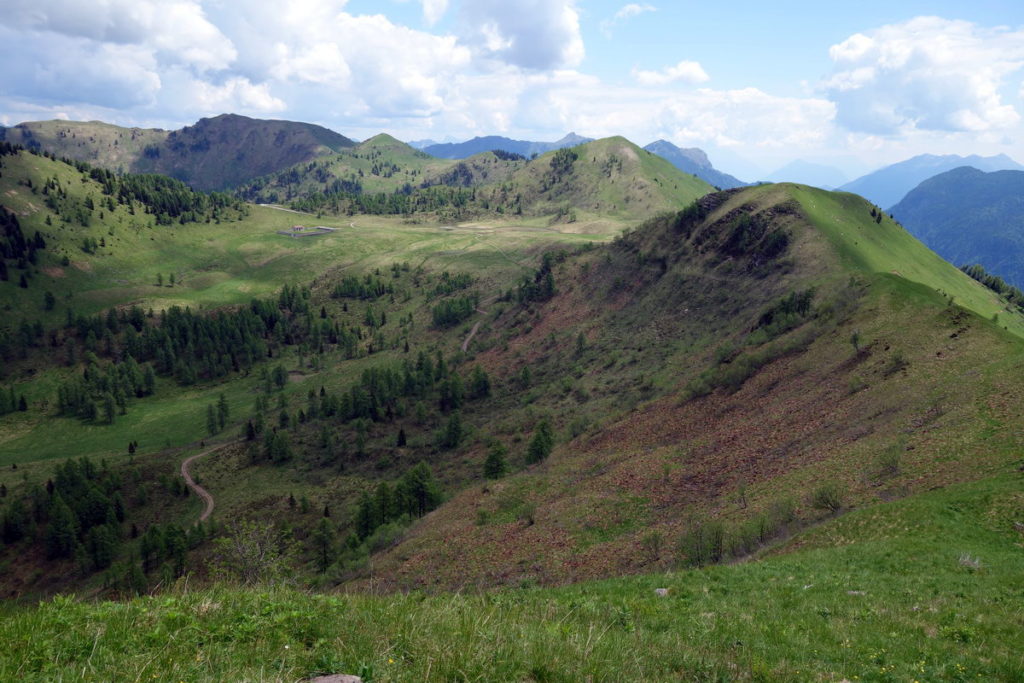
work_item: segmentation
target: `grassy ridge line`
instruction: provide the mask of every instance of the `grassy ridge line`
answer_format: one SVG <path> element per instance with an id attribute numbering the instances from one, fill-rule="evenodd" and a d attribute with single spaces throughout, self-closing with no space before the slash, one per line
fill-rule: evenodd
<path id="1" fill-rule="evenodd" d="M 1024 316 L 1006 307 L 992 291 L 980 285 L 954 266 L 945 261 L 886 215 L 878 225 L 870 216 L 871 204 L 858 195 L 820 190 L 815 188 L 785 184 L 778 186 L 788 190 L 801 204 L 808 218 L 830 241 L 845 265 L 861 270 L 894 274 L 914 282 L 918 282 L 954 298 L 955 302 L 987 318 L 998 315 L 1000 325 L 1019 336 L 1024 336 Z M 771 192 L 770 185 L 761 192 Z"/>
<path id="2" fill-rule="evenodd" d="M 34 607 L 4 606 L 0 634 L 7 646 L 0 653 L 0 678 L 11 680 L 294 680 L 325 672 L 359 673 L 369 680 L 408 681 L 449 680 L 876 680 L 1021 680 L 1024 660 L 1016 645 L 1018 608 L 1024 590 L 1019 573 L 1019 536 L 1010 523 L 1021 513 L 1020 475 L 1014 473 L 848 514 L 801 536 L 795 544 L 807 546 L 792 555 L 732 566 L 581 584 L 564 588 L 449 595 L 313 595 L 283 588 L 188 590 L 184 583 L 170 593 L 123 602 L 88 603 L 62 596 Z M 668 596 L 659 598 L 654 588 L 668 588 Z"/>

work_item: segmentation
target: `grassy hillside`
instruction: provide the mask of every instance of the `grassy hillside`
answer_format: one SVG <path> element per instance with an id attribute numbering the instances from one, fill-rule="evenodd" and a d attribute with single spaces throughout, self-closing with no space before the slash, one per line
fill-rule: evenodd
<path id="1" fill-rule="evenodd" d="M 0 632 L 7 646 L 0 655 L 0 676 L 19 680 L 160 678 L 195 681 L 235 679 L 296 680 L 327 673 L 358 673 L 366 680 L 418 681 L 463 679 L 568 681 L 573 680 L 1020 680 L 1024 666 L 1016 646 L 1020 534 L 1011 526 L 1021 507 L 1020 474 L 1004 475 L 854 512 L 797 537 L 788 554 L 736 565 L 590 583 L 554 589 L 525 588 L 479 594 L 314 595 L 286 588 L 196 590 L 183 584 L 159 595 L 120 602 L 80 602 L 62 597 L 30 607 L 5 606 Z"/>
<path id="2" fill-rule="evenodd" d="M 622 138 L 610 138 L 552 152 L 530 160 L 510 155 L 487 152 L 459 162 L 435 160 L 386 136 L 377 136 L 353 151 L 334 158 L 290 169 L 269 179 L 259 179 L 239 192 L 246 199 L 271 203 L 289 201 L 292 208 L 320 213 L 372 213 L 386 215 L 420 215 L 450 222 L 507 216 L 547 217 L 551 225 L 589 224 L 602 220 L 635 221 L 680 208 L 714 188 L 694 176 L 679 171 L 667 161 Z"/>
<path id="3" fill-rule="evenodd" d="M 5 129 L 4 138 L 7 142 L 31 149 L 51 152 L 60 158 L 68 158 L 85 162 L 120 173 L 132 171 L 146 148 L 163 145 L 170 133 L 160 129 L 127 128 L 97 121 L 83 122 L 53 120 L 24 123 Z"/>
<path id="4" fill-rule="evenodd" d="M 1022 668 L 1012 640 L 1022 409 L 1024 320 L 978 283 L 939 259 L 865 200 L 786 183 L 705 195 L 706 185 L 618 137 L 530 161 L 478 157 L 465 173 L 508 173 L 489 185 L 431 187 L 473 191 L 481 212 L 476 223 L 435 223 L 438 214 L 324 217 L 254 206 L 243 220 L 162 225 L 141 207 L 91 208 L 87 221 L 57 221 L 40 194 L 50 177 L 79 205 L 102 188 L 75 168 L 38 156 L 3 157 L 0 195 L 28 232 L 47 233 L 25 288 L 0 282 L 13 329 L 43 330 L 6 361 L 1 389 L 26 398 L 26 408 L 0 416 L 0 522 L 3 595 L 30 600 L 60 591 L 105 598 L 187 583 L 204 589 L 121 603 L 48 602 L 37 608 L 6 606 L 4 677 L 73 678 L 84 666 L 101 679 L 145 670 L 185 679 L 292 678 L 339 670 L 397 680 L 482 677 L 537 680 L 727 678 L 1013 678 Z M 225 571 L 225 546 L 247 534 L 244 519 L 258 523 L 249 539 L 282 552 L 281 562 L 257 563 L 270 583 L 286 575 L 299 586 L 362 592 L 318 598 L 275 587 L 244 591 L 210 586 Z M 129 348 L 158 373 L 153 388 L 128 397 L 125 415 L 60 414 L 68 384 L 117 384 Z M 182 485 L 178 467 L 205 443 L 234 443 L 194 463 L 192 473 L 216 500 L 213 522 L 192 528 L 202 506 Z M 383 589 L 499 588 L 484 594 L 371 596 Z M 362 163 L 406 152 L 386 137 L 364 143 Z M 337 230 L 302 238 L 277 234 L 298 222 Z M 159 313 L 175 304 L 202 313 L 183 324 Z M 104 318 L 66 325 L 67 310 Z M 104 239 L 106 246 L 86 254 L 82 235 Z M 131 306 L 156 309 L 153 317 L 132 321 Z M 69 456 L 91 456 L 93 464 L 67 464 Z M 689 572 L 680 567 L 743 561 Z M 68 523 L 71 508 L 90 530 Z"/>
<path id="5" fill-rule="evenodd" d="M 164 144 L 147 150 L 133 166 L 133 171 L 159 173 L 182 180 L 201 190 L 221 190 L 238 186 L 252 179 L 296 164 L 352 147 L 355 143 L 342 135 L 313 124 L 286 121 L 253 119 L 231 114 L 225 114 L 208 119 L 202 119 L 195 124 L 169 134 Z"/>
<path id="6" fill-rule="evenodd" d="M 435 159 L 386 134 L 379 134 L 347 150 L 306 163 L 302 163 L 247 183 L 238 190 L 239 194 L 248 200 L 265 203 L 286 204 L 296 199 L 319 193 L 342 192 L 393 192 L 405 185 L 418 186 L 426 175 L 447 169 L 452 163 Z"/>
<path id="7" fill-rule="evenodd" d="M 175 131 L 152 129 L 125 128 L 99 122 L 48 121 L 23 123 L 5 130 L 4 136 L 8 142 L 91 164 L 120 173 L 159 173 L 179 179 L 198 189 L 209 191 L 226 189 L 295 164 L 352 147 L 354 142 L 337 133 L 316 125 L 286 121 L 253 119 L 233 114 L 223 114 Z"/>
<path id="8" fill-rule="evenodd" d="M 557 582 L 655 569 L 672 563 L 678 539 L 705 523 L 724 523 L 737 556 L 752 548 L 750 525 L 763 525 L 755 536 L 772 536 L 789 523 L 775 518 L 781 508 L 805 525 L 821 517 L 813 501 L 825 484 L 843 493 L 841 505 L 859 506 L 982 475 L 1017 458 L 1022 339 L 988 320 L 989 293 L 947 263 L 927 268 L 936 258 L 891 221 L 874 222 L 863 199 L 795 186 L 774 186 L 708 197 L 705 217 L 690 223 L 656 222 L 616 242 L 611 249 L 556 267 L 557 297 L 530 312 L 507 310 L 481 331 L 477 361 L 513 388 L 524 365 L 531 370 L 530 389 L 501 398 L 499 413 L 508 417 L 489 430 L 525 462 L 528 443 L 541 415 L 550 416 L 559 443 L 550 459 L 496 483 L 469 487 L 374 561 L 375 582 L 402 587 L 515 584 L 523 580 Z M 798 293 L 814 292 L 807 314 L 789 316 L 779 311 Z M 786 255 L 767 258 L 764 250 L 775 230 L 790 235 Z M 984 317 L 949 302 L 950 293 L 982 308 Z M 1020 317 L 1006 312 L 999 321 L 1020 334 Z"/>
<path id="9" fill-rule="evenodd" d="M 559 211 L 591 212 L 615 216 L 628 214 L 650 216 L 662 211 L 679 209 L 712 189 L 710 185 L 692 175 L 681 172 L 665 159 L 642 149 L 624 138 L 612 137 L 587 143 L 570 149 L 547 153 L 517 172 L 510 181 L 513 192 L 523 195 L 523 203 L 536 213 Z"/>

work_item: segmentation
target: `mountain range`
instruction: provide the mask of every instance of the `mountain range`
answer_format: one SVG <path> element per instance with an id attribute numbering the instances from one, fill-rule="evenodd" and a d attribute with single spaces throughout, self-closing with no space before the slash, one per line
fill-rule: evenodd
<path id="1" fill-rule="evenodd" d="M 861 195 L 884 209 L 892 207 L 920 183 L 934 176 L 959 167 L 968 166 L 984 171 L 1013 170 L 1024 170 L 1022 166 L 1004 154 L 989 157 L 949 155 L 939 155 L 923 154 L 879 169 L 843 185 L 839 189 Z"/>
<path id="2" fill-rule="evenodd" d="M 680 148 L 665 140 L 658 140 L 645 146 L 644 149 L 656 154 L 666 159 L 682 171 L 695 175 L 712 185 L 721 189 L 730 189 L 747 185 L 748 184 L 728 174 L 715 169 L 708 158 L 705 152 L 698 148 Z"/>
<path id="3" fill-rule="evenodd" d="M 318 125 L 287 121 L 255 119 L 233 114 L 223 114 L 174 131 L 120 127 L 100 122 L 73 122 L 60 120 L 24 123 L 3 130 L 3 138 L 10 143 L 52 152 L 58 156 L 87 162 L 116 172 L 159 173 L 181 180 L 200 190 L 222 190 L 291 165 L 355 146 L 352 140 Z"/>
<path id="4" fill-rule="evenodd" d="M 477 137 L 461 143 L 442 143 L 425 146 L 421 149 L 431 156 L 448 159 L 462 159 L 481 153 L 494 150 L 500 150 L 529 158 L 535 155 L 592 141 L 594 139 L 577 135 L 571 132 L 562 138 L 553 142 L 545 142 L 518 140 L 500 136 L 491 136 Z"/>
<path id="5" fill-rule="evenodd" d="M 990 273 L 998 276 L 1017 288 L 1024 288 L 1024 171 L 1006 170 L 986 172 L 967 165 L 937 175 L 922 182 L 891 208 L 892 214 L 914 235 L 944 258 L 959 266 L 980 264 Z"/>

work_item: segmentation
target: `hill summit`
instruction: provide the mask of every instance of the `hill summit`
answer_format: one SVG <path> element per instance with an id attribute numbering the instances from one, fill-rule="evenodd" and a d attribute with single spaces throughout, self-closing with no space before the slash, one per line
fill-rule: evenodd
<path id="1" fill-rule="evenodd" d="M 312 124 L 278 120 L 255 119 L 234 114 L 221 114 L 176 131 L 153 129 L 125 128 L 99 122 L 48 121 L 23 123 L 5 130 L 4 136 L 8 142 L 82 161 L 116 172 L 157 173 L 182 180 L 194 188 L 206 191 L 226 189 L 303 161 L 353 147 L 353 141 L 326 128 Z"/>

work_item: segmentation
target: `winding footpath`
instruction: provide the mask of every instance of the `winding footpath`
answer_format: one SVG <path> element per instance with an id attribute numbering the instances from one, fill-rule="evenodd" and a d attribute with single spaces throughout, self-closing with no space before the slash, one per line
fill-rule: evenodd
<path id="1" fill-rule="evenodd" d="M 229 442 L 208 449 L 204 451 L 189 457 L 182 462 L 180 470 L 182 476 L 187 486 L 193 490 L 205 503 L 205 508 L 203 512 L 199 517 L 198 522 L 202 522 L 209 518 L 214 508 L 215 504 L 213 496 L 206 490 L 195 482 L 189 471 L 189 467 L 192 462 L 236 442 Z"/>

